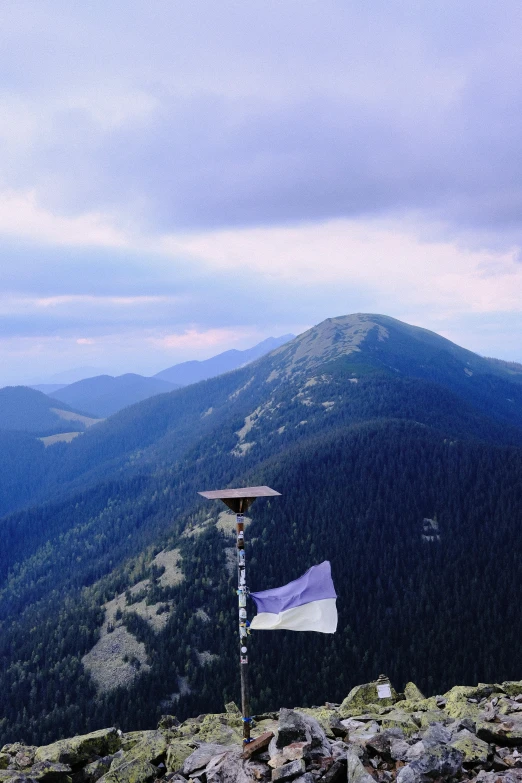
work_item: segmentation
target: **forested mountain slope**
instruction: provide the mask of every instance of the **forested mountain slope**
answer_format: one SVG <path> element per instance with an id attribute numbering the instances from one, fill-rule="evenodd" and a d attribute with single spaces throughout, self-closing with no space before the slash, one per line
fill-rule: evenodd
<path id="1" fill-rule="evenodd" d="M 0 711 L 0 741 L 20 737 L 39 742 L 117 721 L 126 729 L 147 725 L 160 712 L 188 713 L 221 709 L 223 698 L 236 697 L 233 543 L 220 507 L 201 500 L 196 491 L 230 485 L 269 484 L 283 494 L 271 502 L 256 501 L 248 530 L 251 588 L 263 589 L 290 581 L 320 559 L 330 559 L 339 598 L 340 624 L 336 636 L 259 632 L 253 643 L 255 710 L 293 703 L 298 696 L 310 703 L 330 688 L 333 701 L 353 683 L 387 670 L 397 681 L 412 676 L 429 691 L 439 691 L 452 681 L 517 678 L 520 665 L 517 640 L 522 630 L 515 608 L 522 574 L 516 553 L 522 543 L 520 521 L 522 494 L 522 389 L 505 370 L 434 335 L 380 316 L 361 315 L 329 320 L 246 368 L 127 408 L 66 446 L 56 446 L 54 464 L 32 495 L 48 502 L 0 519 Z M 111 635 L 129 645 L 127 657 L 103 659 Z M 118 688 L 103 686 L 103 666 L 126 675 Z"/>
<path id="2" fill-rule="evenodd" d="M 87 411 L 90 415 L 102 418 L 110 416 L 123 408 L 146 399 L 157 394 L 164 393 L 174 390 L 178 386 L 158 378 L 151 378 L 132 373 L 128 373 L 120 376 L 102 375 L 78 381 L 54 392 L 55 398 L 79 409 Z"/>
<path id="3" fill-rule="evenodd" d="M 41 436 L 70 431 L 84 431 L 88 422 L 82 412 L 59 400 L 25 386 L 8 387 L 0 388 L 0 431 L 9 431 L 26 432 Z"/>

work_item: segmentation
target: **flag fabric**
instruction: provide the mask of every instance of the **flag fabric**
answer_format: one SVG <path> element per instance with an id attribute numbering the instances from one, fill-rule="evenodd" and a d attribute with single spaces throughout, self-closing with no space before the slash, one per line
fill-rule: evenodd
<path id="1" fill-rule="evenodd" d="M 335 633 L 337 626 L 336 594 L 332 580 L 330 561 L 325 561 L 320 564 L 312 567 L 302 576 L 284 586 L 260 592 L 251 592 L 250 594 L 256 604 L 258 612 L 250 624 L 250 628 L 256 630 L 269 630 L 284 629 L 298 631 L 315 631 L 325 633 Z"/>

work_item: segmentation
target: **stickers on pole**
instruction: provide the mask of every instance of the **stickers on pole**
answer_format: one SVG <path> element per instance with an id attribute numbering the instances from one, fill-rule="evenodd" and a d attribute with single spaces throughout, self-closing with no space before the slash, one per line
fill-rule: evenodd
<path id="1" fill-rule="evenodd" d="M 392 697 L 390 684 L 386 683 L 378 684 L 377 687 L 378 698 L 381 699 L 388 698 Z"/>
<path id="2" fill-rule="evenodd" d="M 240 658 L 240 663 L 243 664 L 248 664 L 248 657 L 245 655 L 241 655 Z"/>

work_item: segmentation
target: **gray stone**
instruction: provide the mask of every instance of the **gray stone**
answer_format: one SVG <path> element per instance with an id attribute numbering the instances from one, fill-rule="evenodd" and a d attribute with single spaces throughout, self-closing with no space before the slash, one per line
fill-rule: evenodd
<path id="1" fill-rule="evenodd" d="M 272 781 L 284 781 L 291 780 L 302 775 L 305 771 L 305 763 L 303 759 L 297 759 L 273 770 L 272 775 Z"/>
<path id="2" fill-rule="evenodd" d="M 491 722 L 478 719 L 476 725 L 476 732 L 478 737 L 487 742 L 491 742 L 503 746 L 513 746 L 522 745 L 522 715 L 515 713 L 511 715 L 499 717 L 498 722 Z"/>
<path id="3" fill-rule="evenodd" d="M 72 772 L 70 765 L 53 762 L 42 761 L 36 763 L 30 771 L 30 775 L 33 779 L 47 782 L 63 780 Z"/>
<path id="4" fill-rule="evenodd" d="M 375 783 L 374 779 L 365 769 L 358 755 L 350 749 L 347 755 L 347 779 L 348 783 Z"/>
<path id="5" fill-rule="evenodd" d="M 422 736 L 422 740 L 426 748 L 437 745 L 451 743 L 451 731 L 439 723 L 434 723 L 428 727 Z"/>
<path id="6" fill-rule="evenodd" d="M 191 776 L 191 779 L 196 780 L 204 779 L 208 783 L 261 783 L 270 780 L 270 772 L 268 766 L 256 760 L 242 759 L 242 747 L 235 748 L 227 747 L 224 752 L 212 758 L 203 770 L 200 770 L 197 776 Z"/>
<path id="7" fill-rule="evenodd" d="M 419 783 L 431 778 L 452 777 L 458 773 L 461 769 L 463 760 L 463 753 L 460 751 L 447 745 L 430 745 L 419 758 L 401 769 L 397 777 L 397 783 Z"/>
<path id="8" fill-rule="evenodd" d="M 347 773 L 347 764 L 346 759 L 335 761 L 329 769 L 320 777 L 321 783 L 340 783 L 346 781 Z"/>
<path id="9" fill-rule="evenodd" d="M 410 762 L 414 761 L 421 757 L 426 751 L 426 747 L 422 741 L 418 741 L 410 746 L 406 754 L 406 760 Z"/>
<path id="10" fill-rule="evenodd" d="M 376 734 L 367 741 L 366 744 L 367 749 L 373 751 L 379 755 L 390 758 L 390 745 L 392 741 L 401 739 L 404 740 L 404 732 L 399 728 L 393 727 L 384 730 Z"/>
<path id="11" fill-rule="evenodd" d="M 197 770 L 204 770 L 211 760 L 217 756 L 223 756 L 226 752 L 226 748 L 219 745 L 207 743 L 203 743 L 184 761 L 182 771 L 186 777 L 197 775 Z"/>
<path id="12" fill-rule="evenodd" d="M 348 751 L 350 747 L 347 743 L 341 740 L 337 740 L 331 744 L 331 750 L 332 756 L 335 762 L 339 758 L 346 760 L 346 756 Z M 357 750 L 361 750 L 358 747 Z"/>
<path id="13" fill-rule="evenodd" d="M 411 746 L 403 739 L 393 739 L 390 743 L 390 747 L 389 754 L 392 759 L 396 761 L 404 761 L 408 760 L 408 754 L 411 750 Z"/>
<path id="14" fill-rule="evenodd" d="M 280 712 L 277 735 L 275 741 L 276 747 L 280 749 L 294 742 L 307 742 L 311 741 L 311 733 L 307 722 L 304 715 L 294 710 L 282 708 Z"/>

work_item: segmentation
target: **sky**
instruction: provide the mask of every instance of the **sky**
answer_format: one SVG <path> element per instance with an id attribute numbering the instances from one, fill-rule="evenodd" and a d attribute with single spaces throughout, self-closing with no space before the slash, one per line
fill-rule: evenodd
<path id="1" fill-rule="evenodd" d="M 102 372 L 152 374 L 180 361 L 211 356 L 230 348 L 247 348 L 268 336 L 301 331 L 329 317 L 358 312 L 386 314 L 435 331 L 480 354 L 522 362 L 522 4 L 517 0 L 407 0 L 92 0 L 2 0 L 0 16 L 0 385 L 44 381 L 70 368 L 86 366 Z"/>

